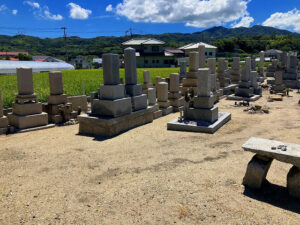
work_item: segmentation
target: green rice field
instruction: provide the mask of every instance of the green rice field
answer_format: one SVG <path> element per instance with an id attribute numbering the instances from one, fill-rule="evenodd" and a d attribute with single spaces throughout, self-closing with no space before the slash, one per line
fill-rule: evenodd
<path id="1" fill-rule="evenodd" d="M 103 84 L 103 71 L 100 69 L 94 69 L 92 70 L 83 70 L 63 71 L 64 93 L 70 96 L 83 95 L 83 90 L 87 96 L 90 92 L 97 91 L 100 85 Z M 4 107 L 10 107 L 14 101 L 15 94 L 17 93 L 17 79 L 16 75 L 0 75 L 0 89 L 2 92 L 2 96 Z M 41 102 L 46 102 L 49 94 L 49 82 L 48 73 L 37 73 L 33 75 L 34 79 L 34 85 L 35 93 L 37 93 Z M 151 75 L 153 84 L 156 76 L 166 78 L 172 73 L 179 73 L 179 68 L 143 68 L 137 69 L 138 79 L 138 83 L 143 83 L 143 70 L 149 70 Z M 124 69 L 120 69 L 120 77 L 125 80 L 125 73 Z"/>

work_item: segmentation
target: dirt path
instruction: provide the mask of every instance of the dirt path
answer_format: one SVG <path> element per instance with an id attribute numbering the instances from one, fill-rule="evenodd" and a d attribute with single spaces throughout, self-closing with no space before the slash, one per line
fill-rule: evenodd
<path id="1" fill-rule="evenodd" d="M 257 193 L 245 190 L 241 184 L 248 162 L 253 154 L 242 151 L 241 145 L 253 136 L 295 143 L 300 143 L 300 107 L 297 105 L 300 95 L 293 92 L 294 97 L 284 98 L 283 102 L 268 103 L 266 94 L 257 104 L 270 106 L 270 114 L 246 114 L 242 108 L 234 107 L 234 102 L 223 100 L 218 104 L 220 111 L 232 112 L 232 120 L 214 135 L 167 131 L 166 123 L 179 116 L 174 114 L 159 119 L 150 124 L 131 130 L 112 139 L 102 140 L 77 135 L 78 126 L 60 127 L 28 133 L 0 137 L 0 224 L 175 224 L 297 224 L 300 220 L 300 202 L 288 197 L 286 190 L 286 175 L 292 165 L 274 162 L 267 177 L 270 183 L 265 189 Z"/>

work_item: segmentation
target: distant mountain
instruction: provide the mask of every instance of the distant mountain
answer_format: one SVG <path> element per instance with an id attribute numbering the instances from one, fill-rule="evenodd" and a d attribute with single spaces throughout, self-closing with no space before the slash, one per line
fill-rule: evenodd
<path id="1" fill-rule="evenodd" d="M 122 48 L 121 43 L 132 38 L 155 38 L 166 42 L 166 46 L 175 48 L 183 45 L 187 43 L 196 42 L 200 41 L 210 43 L 221 39 L 233 37 L 245 37 L 262 36 L 266 35 L 270 36 L 277 35 L 288 35 L 300 41 L 300 34 L 284 30 L 256 25 L 250 28 L 234 28 L 214 27 L 200 32 L 190 33 L 167 33 L 155 35 L 156 34 L 138 35 L 134 35 L 131 37 L 99 36 L 101 37 L 91 38 L 68 37 L 67 42 L 67 53 L 70 59 L 78 55 L 88 56 L 89 59 L 95 56 L 101 57 L 103 53 L 122 53 Z M 0 35 L 0 51 L 27 51 L 32 55 L 47 55 L 64 59 L 66 52 L 64 38 L 42 38 L 23 35 L 10 36 L 4 35 Z M 295 48 L 300 49 L 296 45 Z"/>

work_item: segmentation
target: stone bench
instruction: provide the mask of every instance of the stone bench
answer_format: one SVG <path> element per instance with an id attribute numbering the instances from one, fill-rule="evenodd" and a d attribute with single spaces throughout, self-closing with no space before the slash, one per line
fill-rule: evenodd
<path id="1" fill-rule="evenodd" d="M 250 151 L 256 154 L 251 160 L 248 164 L 247 170 L 243 182 L 243 186 L 253 189 L 260 189 L 262 185 L 266 178 L 269 169 L 273 160 L 275 159 L 282 162 L 288 163 L 293 165 L 289 172 L 287 176 L 287 185 L 288 193 L 292 196 L 300 199 L 300 145 L 264 139 L 252 137 L 241 147 L 246 151 Z"/>

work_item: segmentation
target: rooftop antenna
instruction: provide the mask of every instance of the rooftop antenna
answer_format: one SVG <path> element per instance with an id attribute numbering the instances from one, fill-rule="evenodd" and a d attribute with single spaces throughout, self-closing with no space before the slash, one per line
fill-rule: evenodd
<path id="1" fill-rule="evenodd" d="M 125 31 L 125 37 L 129 35 L 127 34 L 130 33 L 130 37 L 134 36 L 133 35 L 132 32 L 132 28 L 129 28 L 129 29 Z"/>

